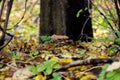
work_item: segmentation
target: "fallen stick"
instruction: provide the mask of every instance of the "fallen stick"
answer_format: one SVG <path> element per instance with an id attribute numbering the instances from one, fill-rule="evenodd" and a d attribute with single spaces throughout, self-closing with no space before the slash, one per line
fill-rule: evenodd
<path id="1" fill-rule="evenodd" d="M 65 70 L 71 67 L 75 66 L 88 65 L 96 65 L 102 63 L 111 63 L 115 61 L 119 61 L 113 58 L 103 58 L 105 59 L 98 58 L 94 58 L 96 59 L 92 59 L 80 60 L 74 61 L 68 64 L 67 64 L 56 70 L 54 71 L 58 71 Z"/>

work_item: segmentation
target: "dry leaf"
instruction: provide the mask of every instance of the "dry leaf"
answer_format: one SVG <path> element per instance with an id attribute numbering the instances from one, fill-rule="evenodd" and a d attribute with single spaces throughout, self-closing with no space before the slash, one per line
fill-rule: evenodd
<path id="1" fill-rule="evenodd" d="M 32 76 L 32 72 L 27 69 L 28 68 L 22 68 L 24 69 L 20 69 L 16 71 L 13 75 L 12 80 L 26 80 L 30 77 Z"/>
<path id="2" fill-rule="evenodd" d="M 68 59 L 62 59 L 58 62 L 61 64 L 66 64 L 72 62 L 72 59 L 70 58 L 66 58 Z"/>
<path id="3" fill-rule="evenodd" d="M 111 71 L 115 70 L 119 68 L 120 68 L 120 60 L 119 62 L 115 62 L 110 65 L 107 69 L 106 71 L 108 72 Z"/>
<path id="4" fill-rule="evenodd" d="M 68 39 L 70 37 L 63 35 L 55 35 L 55 34 L 51 36 L 51 38 L 58 39 Z"/>

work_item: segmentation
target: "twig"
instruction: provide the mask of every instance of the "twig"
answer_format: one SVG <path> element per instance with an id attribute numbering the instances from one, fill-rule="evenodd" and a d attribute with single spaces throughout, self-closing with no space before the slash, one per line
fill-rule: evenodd
<path id="1" fill-rule="evenodd" d="M 3 31 L 3 35 L 8 34 L 6 35 L 10 36 L 10 39 L 4 44 L 0 46 L 0 52 L 1 50 L 2 49 L 6 46 L 7 46 L 10 41 L 11 41 L 13 37 L 14 36 L 8 33 L 4 32 Z M 3 39 L 2 37 L 2 40 L 0 40 L 1 42 Z M 0 26 L 0 28 L 1 28 L 1 27 Z"/>
<path id="2" fill-rule="evenodd" d="M 106 1 L 104 1 L 107 8 L 109 12 L 111 17 L 115 20 L 115 18 L 107 4 Z M 114 25 L 117 27 L 117 25 L 113 20 Z M 119 28 L 118 27 L 118 29 L 119 29 Z"/>
<path id="3" fill-rule="evenodd" d="M 113 30 L 115 35 L 119 38 L 118 34 L 116 33 L 113 27 L 109 21 L 108 20 L 106 16 L 97 8 L 97 9 L 99 12 L 104 18 L 112 30 Z M 95 6 L 93 3 L 91 4 L 94 6 Z"/>
<path id="4" fill-rule="evenodd" d="M 93 67 L 82 72 L 83 73 L 90 71 L 97 68 L 101 68 L 103 66 L 97 66 Z"/>
<path id="5" fill-rule="evenodd" d="M 1 2 L 3 0 L 0 0 L 0 4 Z"/>
<path id="6" fill-rule="evenodd" d="M 8 30 L 7 29 L 9 19 L 10 13 L 12 8 L 13 0 L 9 0 L 11 1 L 8 1 L 7 8 L 6 19 L 4 25 L 4 31 Z"/>
<path id="7" fill-rule="evenodd" d="M 25 6 L 24 10 L 25 8 L 23 15 L 19 21 L 14 25 L 14 28 L 17 28 L 19 23 L 22 21 L 25 16 L 27 9 L 27 4 L 28 0 L 26 0 L 25 2 Z"/>
<path id="8" fill-rule="evenodd" d="M 111 63 L 115 61 L 118 61 L 112 58 L 107 58 L 103 59 L 95 58 L 96 59 L 92 59 L 80 60 L 74 61 L 69 64 L 63 66 L 59 69 L 55 70 L 56 71 L 65 70 L 71 67 L 75 66 L 88 65 L 96 65 L 102 63 Z"/>
<path id="9" fill-rule="evenodd" d="M 3 12 L 4 5 L 6 0 L 3 0 L 3 1 L 0 11 L 0 19 L 1 21 L 1 17 Z M 0 2 L 1 2 L 1 1 L 0 0 Z"/>
<path id="10" fill-rule="evenodd" d="M 120 1 L 119 0 L 115 0 L 114 1 L 115 5 L 118 18 L 119 21 L 118 26 L 120 31 L 120 10 L 118 5 L 118 1 L 119 1 L 120 4 Z"/>
<path id="11" fill-rule="evenodd" d="M 10 14 L 12 8 L 13 0 L 9 0 L 7 4 L 7 8 L 6 19 L 4 23 L 4 25 L 3 30 L 0 25 L 0 27 L 3 33 L 1 38 L 0 41 L 1 42 L 0 46 L 0 50 L 6 46 L 12 39 L 13 36 L 10 34 L 6 32 L 8 25 L 9 18 Z M 6 43 L 7 44 L 4 44 L 5 40 L 5 34 L 6 34 L 11 37 Z M 4 5 L 3 6 L 4 8 Z M 2 14 L 1 13 L 1 15 L 2 15 Z"/>
<path id="12" fill-rule="evenodd" d="M 80 36 L 81 35 L 80 39 L 81 41 L 84 35 L 85 35 L 84 32 L 85 27 L 87 23 L 90 18 L 91 17 L 88 17 L 85 22 L 82 28 L 81 32 Z"/>

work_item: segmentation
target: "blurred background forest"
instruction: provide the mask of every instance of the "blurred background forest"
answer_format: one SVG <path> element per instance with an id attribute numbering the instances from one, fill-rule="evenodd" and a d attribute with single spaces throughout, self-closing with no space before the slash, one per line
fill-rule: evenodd
<path id="1" fill-rule="evenodd" d="M 27 1 L 27 4 L 24 3 L 26 3 L 25 1 L 17 0 L 15 1 L 14 1 L 12 10 L 10 16 L 10 18 L 8 26 L 9 31 L 13 34 L 14 33 L 17 38 L 17 36 L 21 37 L 20 36 L 25 39 L 26 39 L 26 40 L 30 38 L 30 37 L 37 36 L 39 35 L 40 19 L 39 14 L 40 16 L 40 0 L 33 0 Z M 113 2 L 114 1 L 109 0 L 105 1 L 106 0 L 100 0 L 98 1 L 94 0 L 94 4 L 92 8 L 92 23 L 94 34 L 94 38 L 96 39 L 100 38 L 98 39 L 113 40 L 114 40 L 115 36 L 114 32 L 111 28 L 111 27 L 117 31 L 118 23 L 118 17 L 115 5 Z M 5 19 L 5 14 L 1 17 L 4 19 Z M 15 28 L 15 26 L 20 20 L 20 22 Z M 7 10 L 4 10 L 4 14 L 6 11 Z M 25 8 L 26 5 L 26 10 Z M 37 37 L 36 39 L 38 39 Z M 23 17 L 25 18 L 22 18 Z"/>
<path id="2" fill-rule="evenodd" d="M 40 36 L 40 27 L 44 27 L 45 26 L 40 26 L 40 14 L 41 14 L 40 10 L 40 6 L 41 0 L 8 0 L 8 2 L 10 1 L 14 1 L 12 7 L 8 23 L 8 26 L 4 27 L 6 18 L 7 8 L 7 4 L 5 4 L 5 6 L 3 10 L 3 14 L 0 17 L 0 45 L 3 45 L 2 39 L 2 35 L 5 34 L 5 40 L 9 42 L 8 40 L 10 35 L 11 36 L 13 37 L 12 41 L 5 47 L 4 46 L 0 46 L 0 52 L 1 50 L 0 59 L 0 80 L 7 80 L 6 77 L 11 79 L 7 79 L 9 80 L 17 80 L 18 76 L 22 74 L 22 76 L 24 75 L 24 70 L 26 74 L 30 74 L 26 77 L 27 76 L 22 77 L 20 76 L 20 80 L 29 79 L 36 80 L 46 80 L 51 79 L 51 75 L 52 76 L 52 80 L 62 80 L 63 77 L 66 80 L 78 79 L 81 80 L 103 80 L 107 78 L 106 80 L 116 80 L 120 79 L 119 75 L 120 71 L 120 64 L 119 62 L 112 66 L 110 68 L 107 73 L 106 72 L 105 73 L 103 68 L 104 68 L 103 64 L 99 65 L 95 65 L 103 62 L 104 63 L 111 63 L 117 59 L 119 59 L 120 53 L 120 1 L 118 0 L 93 0 L 92 7 L 91 11 L 92 13 L 90 17 L 92 18 L 92 26 L 94 34 L 94 38 L 92 38 L 92 42 L 78 42 L 74 43 L 70 40 L 57 40 L 53 39 L 49 36 L 45 36 L 40 39 L 44 41 L 42 43 L 38 44 Z M 113 71 L 114 69 L 119 71 L 115 71 L 115 75 L 119 78 L 114 77 L 114 79 L 110 78 L 110 77 L 114 75 L 109 74 L 109 71 Z M 59 72 L 59 70 L 63 69 L 67 69 L 68 67 L 68 71 L 63 72 Z M 75 61 L 80 60 L 84 62 L 82 62 L 76 66 L 76 62 Z M 75 65 L 73 64 L 71 69 L 69 69 L 71 66 L 68 65 L 72 63 L 75 63 Z M 79 16 L 80 10 L 76 15 L 76 17 Z M 98 73 L 94 73 L 93 69 L 97 69 L 95 72 L 99 72 Z M 93 61 L 94 62 L 89 64 L 89 60 Z M 86 64 L 90 66 L 85 66 L 82 64 Z M 67 68 L 63 66 L 67 64 Z M 103 76 L 99 76 L 101 70 L 101 75 Z M 119 66 L 112 68 L 117 65 L 116 64 Z M 59 68 L 61 64 L 62 68 Z M 106 73 L 107 74 L 109 75 L 106 77 Z M 117 58 L 115 59 L 110 59 L 112 58 Z M 2 4 L 3 3 L 0 3 L 1 6 Z M 107 69 L 106 65 L 105 68 Z M 51 65 L 51 67 L 48 66 Z M 28 69 L 29 66 L 29 71 Z"/>
<path id="3" fill-rule="evenodd" d="M 26 39 L 26 40 L 30 38 L 30 37 L 37 36 L 39 35 L 40 19 L 39 15 L 40 13 L 40 0 L 33 0 L 27 1 L 27 5 L 26 5 L 25 4 L 25 1 L 18 0 L 14 1 L 12 10 L 10 16 L 9 25 L 8 23 L 8 28 L 11 33 L 13 32 L 17 38 L 18 35 L 20 37 L 21 35 L 22 39 Z M 110 26 L 109 24 L 110 22 L 111 26 L 114 28 L 116 28 L 118 22 L 118 18 L 115 7 L 115 4 L 110 0 L 104 1 L 106 0 L 100 0 L 98 1 L 94 0 L 94 4 L 92 8 L 92 24 L 94 32 L 94 38 L 96 39 L 100 38 L 98 39 L 113 40 L 114 40 L 115 36 L 113 31 Z M 17 22 L 19 22 L 20 20 L 20 23 L 16 26 L 18 27 L 13 27 L 15 26 Z M 2 17 L 4 19 L 5 17 L 5 13 Z M 4 9 L 4 13 L 6 12 Z M 27 7 L 26 8 L 25 10 L 25 6 Z M 24 17 L 24 18 L 21 17 L 25 16 Z M 109 21 L 109 23 L 107 22 Z"/>
<path id="4" fill-rule="evenodd" d="M 23 37 L 21 38 L 27 40 L 32 36 L 38 35 L 39 26 L 39 22 L 40 18 L 39 19 L 40 9 L 40 0 L 30 0 L 26 1 L 16 0 L 13 2 L 13 6 L 11 11 L 10 16 L 8 27 L 9 30 L 7 31 L 10 32 L 10 33 L 15 35 L 15 37 L 20 36 L 18 37 Z M 4 8 L 3 13 L 2 19 L 5 19 L 6 8 Z M 1 25 L 3 25 L 2 23 L 1 21 Z"/>

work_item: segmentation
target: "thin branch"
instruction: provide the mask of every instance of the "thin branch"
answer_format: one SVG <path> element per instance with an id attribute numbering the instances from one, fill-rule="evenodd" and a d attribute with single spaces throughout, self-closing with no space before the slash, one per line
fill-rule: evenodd
<path id="1" fill-rule="evenodd" d="M 6 18 L 4 25 L 4 31 L 8 30 L 7 29 L 9 19 L 10 13 L 12 8 L 13 0 L 9 0 L 7 5 L 7 9 Z"/>
<path id="2" fill-rule="evenodd" d="M 3 1 L 0 11 L 0 19 L 1 21 L 2 12 L 3 14 L 4 5 L 6 0 L 3 0 Z M 1 1 L 0 0 L 0 2 L 1 2 Z"/>
<path id="3" fill-rule="evenodd" d="M 80 36 L 81 34 L 80 40 L 83 38 L 84 32 L 85 27 L 87 23 L 90 18 L 91 17 L 88 17 L 85 22 L 81 31 L 81 32 Z"/>
<path id="4" fill-rule="evenodd" d="M 63 66 L 59 69 L 55 70 L 56 71 L 66 70 L 71 67 L 77 66 L 88 65 L 96 65 L 102 63 L 111 63 L 115 61 L 119 61 L 112 58 L 107 58 L 103 59 L 95 58 L 96 59 L 92 59 L 80 60 L 74 61 L 69 64 Z"/>
<path id="5" fill-rule="evenodd" d="M 110 14 L 110 18 L 111 16 L 114 21 L 115 19 L 115 18 L 107 4 L 105 0 L 104 3 L 105 1 L 105 6 L 106 6 Z M 116 23 L 116 22 L 113 21 L 114 25 L 114 26 L 118 27 L 118 30 L 119 28 Z"/>
<path id="6" fill-rule="evenodd" d="M 109 22 L 107 18 L 104 14 L 105 13 L 102 13 L 97 7 L 98 12 L 102 15 L 110 27 L 114 32 L 115 35 L 119 38 L 118 34 L 116 33 L 113 27 L 110 22 Z M 93 2 L 92 4 L 94 6 L 95 6 Z"/>
<path id="7" fill-rule="evenodd" d="M 18 24 L 22 21 L 25 16 L 27 9 L 27 4 L 28 0 L 26 0 L 25 3 L 25 9 L 23 15 L 19 21 L 14 25 L 14 28 L 17 28 Z"/>
<path id="8" fill-rule="evenodd" d="M 0 50 L 4 48 L 4 47 L 8 45 L 8 44 L 12 39 L 13 37 L 14 36 L 8 33 L 6 33 L 9 37 L 10 35 L 10 38 L 6 43 L 1 46 L 0 45 Z"/>
<path id="9" fill-rule="evenodd" d="M 118 16 L 119 24 L 118 22 L 119 29 L 120 31 L 120 10 L 118 4 L 118 0 L 114 0 L 115 5 L 117 14 Z M 120 1 L 119 0 L 119 2 L 120 2 Z"/>
<path id="10" fill-rule="evenodd" d="M 1 2 L 3 0 L 0 0 L 0 4 Z"/>
<path id="11" fill-rule="evenodd" d="M 10 34 L 6 32 L 8 25 L 9 18 L 10 14 L 12 8 L 13 0 L 9 0 L 7 3 L 7 7 L 6 20 L 5 19 L 3 30 L 2 30 L 1 26 L 0 26 L 2 33 L 3 33 L 1 38 L 0 41 L 1 42 L 0 45 L 0 50 L 6 46 L 12 39 L 13 36 Z M 7 44 L 4 44 L 5 40 L 5 34 L 6 34 L 11 37 L 6 43 Z M 1 15 L 2 15 L 2 14 L 1 13 Z"/>
<path id="12" fill-rule="evenodd" d="M 0 47 L 0 52 L 2 48 L 3 49 L 6 45 L 8 45 L 8 44 L 12 39 L 13 37 L 14 36 L 10 34 L 5 32 L 0 25 L 0 29 L 2 32 L 2 36 L 0 40 L 0 42 L 4 41 L 5 35 L 5 34 L 9 36 L 10 36 L 10 38 L 6 43 L 6 44 L 2 44 Z M 4 36 L 4 37 L 3 38 L 3 36 Z"/>

